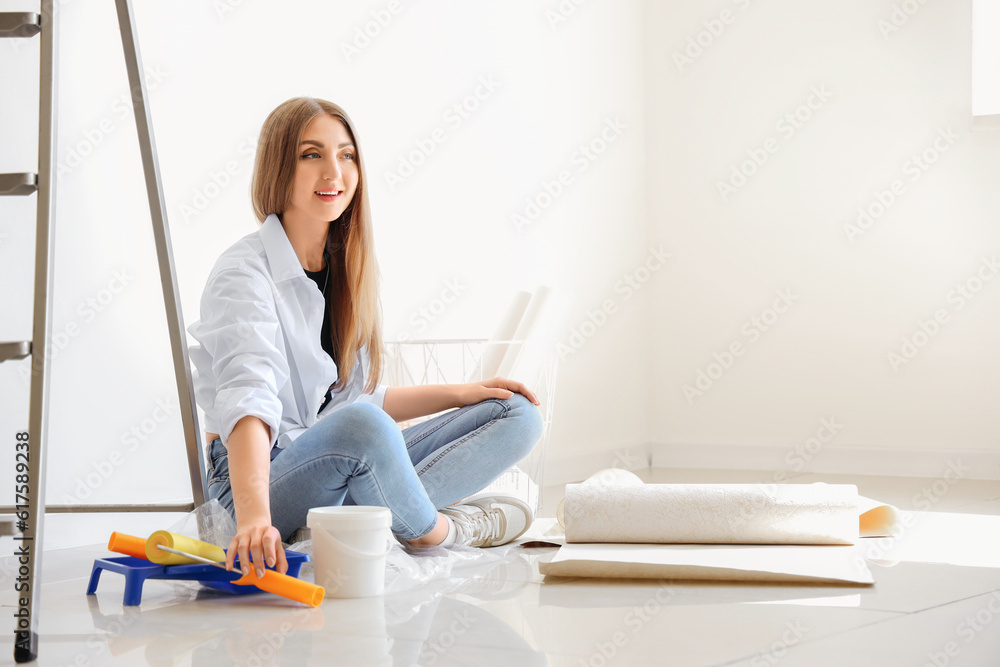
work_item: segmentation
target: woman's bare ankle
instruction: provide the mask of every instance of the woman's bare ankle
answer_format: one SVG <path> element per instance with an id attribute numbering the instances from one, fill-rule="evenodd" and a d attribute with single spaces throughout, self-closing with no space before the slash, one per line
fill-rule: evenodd
<path id="1" fill-rule="evenodd" d="M 448 535 L 449 525 L 447 518 L 439 512 L 437 515 L 437 522 L 434 528 L 428 533 L 415 540 L 409 540 L 408 542 L 411 546 L 420 547 L 433 546 L 441 544 Z"/>

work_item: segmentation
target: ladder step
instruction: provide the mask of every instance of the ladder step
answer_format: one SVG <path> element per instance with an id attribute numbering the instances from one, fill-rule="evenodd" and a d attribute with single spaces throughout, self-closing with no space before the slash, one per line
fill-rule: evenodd
<path id="1" fill-rule="evenodd" d="M 0 38 L 32 37 L 40 32 L 41 27 L 38 13 L 30 12 L 0 12 Z"/>
<path id="2" fill-rule="evenodd" d="M 30 194 L 36 191 L 37 187 L 37 174 L 29 172 L 21 173 L 8 173 L 0 174 L 0 196 L 21 196 Z"/>
<path id="3" fill-rule="evenodd" d="M 0 363 L 9 360 L 22 359 L 28 356 L 31 352 L 31 341 L 21 341 L 15 342 L 0 343 Z"/>
<path id="4" fill-rule="evenodd" d="M 21 531 L 16 528 L 16 519 L 15 515 L 7 514 L 5 515 L 0 515 L 0 536 L 11 536 L 20 534 Z"/>
<path id="5" fill-rule="evenodd" d="M 59 513 L 110 513 L 133 512 L 158 512 L 167 513 L 174 512 L 185 513 L 193 511 L 196 507 L 192 501 L 185 503 L 149 504 L 130 504 L 126 505 L 118 504 L 68 505 L 45 505 L 44 514 Z M 14 506 L 0 506 L 0 519 L 6 514 L 11 514 L 18 509 Z"/>

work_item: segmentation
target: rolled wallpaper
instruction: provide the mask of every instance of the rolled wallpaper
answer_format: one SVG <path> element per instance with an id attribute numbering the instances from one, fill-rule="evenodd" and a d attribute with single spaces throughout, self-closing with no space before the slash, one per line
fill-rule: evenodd
<path id="1" fill-rule="evenodd" d="M 501 322 L 488 343 L 479 362 L 472 372 L 467 377 L 466 382 L 469 383 L 485 379 L 490 379 L 497 375 L 502 361 L 511 343 L 501 342 L 514 340 L 517 329 L 525 314 L 532 296 L 530 292 L 520 290 L 516 294 Z"/>
<path id="2" fill-rule="evenodd" d="M 522 342 L 514 343 L 507 348 L 496 374 L 503 377 L 510 377 L 517 361 L 523 356 L 524 349 L 536 331 L 545 314 L 546 308 L 550 300 L 552 289 L 547 285 L 539 285 L 533 293 L 513 336 L 513 340 Z"/>
<path id="3" fill-rule="evenodd" d="M 855 484 L 623 484 L 601 485 L 585 484 L 567 484 L 563 515 L 566 543 L 743 544 L 854 545 L 860 536 L 891 535 L 896 517 L 895 508 L 859 496 Z"/>

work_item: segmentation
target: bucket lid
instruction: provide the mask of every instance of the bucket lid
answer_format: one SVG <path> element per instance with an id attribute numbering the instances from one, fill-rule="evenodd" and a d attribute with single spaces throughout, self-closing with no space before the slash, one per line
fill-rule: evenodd
<path id="1" fill-rule="evenodd" d="M 390 527 L 392 522 L 392 515 L 388 508 L 376 506 L 355 506 L 335 506 L 317 507 L 309 509 L 307 515 L 307 525 L 319 524 L 326 525 L 334 524 L 343 526 L 348 524 L 359 528 L 382 527 Z"/>

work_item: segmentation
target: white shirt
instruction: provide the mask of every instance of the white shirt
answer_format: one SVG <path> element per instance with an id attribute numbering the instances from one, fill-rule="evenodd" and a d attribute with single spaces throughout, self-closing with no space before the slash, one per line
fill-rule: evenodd
<path id="1" fill-rule="evenodd" d="M 256 416 L 270 426 L 271 446 L 287 447 L 309 427 L 338 409 L 358 401 L 383 406 L 387 385 L 379 384 L 373 394 L 361 393 L 371 365 L 367 345 L 361 348 L 348 385 L 333 396 L 321 415 L 316 416 L 329 388 L 339 378 L 337 366 L 321 346 L 320 335 L 325 306 L 322 293 L 304 271 L 277 215 L 269 214 L 258 231 L 249 234 L 228 248 L 218 259 L 209 276 L 201 299 L 200 318 L 186 329 L 201 345 L 190 345 L 196 401 L 204 411 L 206 432 L 218 433 L 225 447 L 236 423 L 246 415 Z"/>

